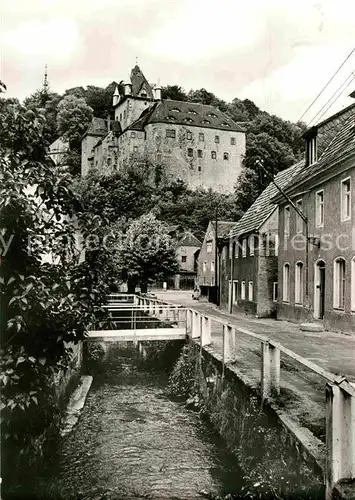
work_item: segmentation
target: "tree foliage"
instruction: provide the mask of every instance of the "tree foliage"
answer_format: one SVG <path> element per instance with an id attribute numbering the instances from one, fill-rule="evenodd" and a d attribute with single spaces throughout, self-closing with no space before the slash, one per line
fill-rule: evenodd
<path id="1" fill-rule="evenodd" d="M 53 395 L 50 385 L 54 375 L 58 370 L 67 366 L 70 353 L 67 342 L 77 342 L 83 338 L 87 326 L 93 321 L 99 295 L 97 290 L 91 288 L 90 273 L 85 264 L 77 265 L 73 243 L 76 229 L 71 219 L 78 207 L 78 201 L 71 188 L 72 179 L 69 174 L 55 170 L 47 155 L 46 143 L 44 138 L 45 116 L 43 111 L 35 111 L 17 103 L 0 100 L 0 128 L 1 132 L 0 151 L 0 209 L 2 250 L 1 265 L 1 369 L 0 380 L 2 396 L 2 435 L 6 445 L 5 451 L 23 452 L 31 443 L 33 438 L 41 433 L 53 416 Z M 8 460 L 2 461 L 10 465 L 15 465 L 6 454 Z"/>

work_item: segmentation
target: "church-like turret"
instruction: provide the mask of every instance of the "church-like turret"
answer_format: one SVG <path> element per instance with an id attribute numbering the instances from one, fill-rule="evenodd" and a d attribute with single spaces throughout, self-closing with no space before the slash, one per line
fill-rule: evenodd
<path id="1" fill-rule="evenodd" d="M 116 85 L 115 91 L 113 95 L 113 106 L 116 106 L 119 102 L 120 98 L 119 89 L 118 91 L 118 86 Z"/>

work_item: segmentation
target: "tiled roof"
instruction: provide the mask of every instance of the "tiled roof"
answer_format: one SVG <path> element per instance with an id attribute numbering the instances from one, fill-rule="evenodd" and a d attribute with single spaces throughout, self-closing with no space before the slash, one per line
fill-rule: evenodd
<path id="1" fill-rule="evenodd" d="M 201 243 L 191 232 L 187 231 L 182 235 L 178 243 L 178 246 L 197 247 L 201 247 Z"/>
<path id="2" fill-rule="evenodd" d="M 164 123 L 195 126 L 240 132 L 245 132 L 244 128 L 234 122 L 231 118 L 214 106 L 166 99 L 157 102 L 151 114 L 148 119 L 147 123 Z"/>
<path id="3" fill-rule="evenodd" d="M 153 99 L 154 98 L 152 89 L 141 70 L 137 64 L 132 70 L 131 73 L 132 95 L 135 97 L 139 96 L 139 94 L 142 90 L 146 91 L 148 97 Z"/>
<path id="4" fill-rule="evenodd" d="M 104 136 L 107 134 L 107 124 L 105 119 L 93 117 L 91 122 L 88 127 L 86 134 Z"/>
<path id="5" fill-rule="evenodd" d="M 286 187 L 286 191 L 289 195 L 294 191 L 299 188 L 299 186 L 330 168 L 343 159 L 351 155 L 355 155 L 355 105 L 351 105 L 342 115 L 338 113 L 334 122 L 334 129 L 328 128 L 327 136 L 328 140 L 327 144 L 323 149 L 318 161 L 310 165 L 303 167 L 297 176 Z M 273 201 L 279 201 L 280 197 L 276 195 Z M 327 125 L 331 125 L 331 120 L 327 119 Z"/>
<path id="6" fill-rule="evenodd" d="M 217 239 L 221 239 L 228 235 L 230 231 L 235 225 L 236 223 L 233 221 L 225 221 L 217 220 Z M 215 221 L 211 221 L 211 225 L 215 231 Z"/>
<path id="7" fill-rule="evenodd" d="M 257 230 L 272 213 L 277 206 L 270 200 L 279 192 L 275 185 L 271 182 L 250 207 L 241 218 L 234 226 L 231 233 L 233 235 L 240 235 Z M 304 159 L 296 164 L 278 173 L 275 178 L 275 182 L 281 189 L 285 187 L 291 179 L 295 177 L 302 168 L 304 164 Z"/>

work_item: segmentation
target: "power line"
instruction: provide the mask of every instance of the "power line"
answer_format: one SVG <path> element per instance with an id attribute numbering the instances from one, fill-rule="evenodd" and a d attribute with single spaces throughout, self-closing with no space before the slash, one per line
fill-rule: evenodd
<path id="1" fill-rule="evenodd" d="M 336 99 L 325 109 L 323 113 L 319 116 L 318 121 L 322 118 L 325 114 L 335 103 L 338 99 L 350 85 L 352 83 L 355 78 L 355 72 L 352 72 L 341 86 L 339 95 L 337 95 Z M 310 123 L 314 120 L 316 119 L 319 114 L 339 90 L 339 87 L 338 89 L 332 96 L 325 104 L 317 114 L 311 121 Z M 348 81 L 350 77 L 352 77 L 350 81 L 348 83 Z M 346 84 L 345 88 L 341 88 L 345 85 Z"/>
<path id="2" fill-rule="evenodd" d="M 306 110 L 299 119 L 298 121 L 301 121 L 302 119 L 313 105 L 318 99 L 323 92 L 335 77 L 344 65 L 354 52 L 355 51 L 355 47 L 354 47 L 346 58 L 333 75 L 330 79 L 318 94 L 316 97 L 308 107 Z"/>

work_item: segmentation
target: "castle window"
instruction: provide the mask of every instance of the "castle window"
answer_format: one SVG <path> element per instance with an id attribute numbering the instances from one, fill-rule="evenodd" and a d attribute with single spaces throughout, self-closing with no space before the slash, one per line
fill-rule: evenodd
<path id="1" fill-rule="evenodd" d="M 231 145 L 235 145 L 236 143 L 236 138 L 235 137 L 231 137 L 230 142 Z"/>
<path id="2" fill-rule="evenodd" d="M 215 151 L 211 151 L 211 159 L 216 159 L 217 156 Z"/>
<path id="3" fill-rule="evenodd" d="M 201 123 L 206 124 L 210 124 L 211 122 L 209 120 L 205 119 L 201 121 L 203 122 Z"/>
<path id="4" fill-rule="evenodd" d="M 196 111 L 195 111 L 191 109 L 190 110 L 189 108 L 188 113 L 196 115 L 197 114 Z"/>
<path id="5" fill-rule="evenodd" d="M 134 152 L 138 152 L 138 146 L 134 146 L 133 149 Z"/>
<path id="6" fill-rule="evenodd" d="M 184 121 L 187 122 L 192 123 L 193 121 L 193 119 L 191 118 L 185 118 Z"/>
<path id="7" fill-rule="evenodd" d="M 188 155 L 189 157 L 193 157 L 193 148 L 188 148 L 187 152 L 188 150 Z"/>
<path id="8" fill-rule="evenodd" d="M 188 140 L 192 140 L 192 132 L 191 131 L 187 131 L 187 138 Z"/>
<path id="9" fill-rule="evenodd" d="M 202 158 L 202 150 L 200 149 L 198 149 L 198 158 Z"/>
<path id="10" fill-rule="evenodd" d="M 137 132 L 133 131 L 131 133 L 131 138 L 135 138 L 136 137 L 136 133 Z"/>
<path id="11" fill-rule="evenodd" d="M 166 137 L 169 138 L 174 138 L 176 137 L 176 133 L 175 129 L 167 129 L 166 132 Z"/>
<path id="12" fill-rule="evenodd" d="M 217 117 L 217 115 L 213 113 L 209 113 L 207 116 L 215 118 Z"/>
<path id="13" fill-rule="evenodd" d="M 204 139 L 204 133 L 199 133 L 199 141 L 202 141 L 203 143 Z"/>
<path id="14" fill-rule="evenodd" d="M 219 143 L 220 141 L 220 139 L 218 135 L 216 135 L 215 138 L 215 143 Z"/>
<path id="15" fill-rule="evenodd" d="M 229 160 L 229 153 L 225 152 L 224 151 L 223 158 L 225 160 Z"/>
<path id="16" fill-rule="evenodd" d="M 201 166 L 198 166 L 198 170 L 200 173 L 202 169 Z"/>

